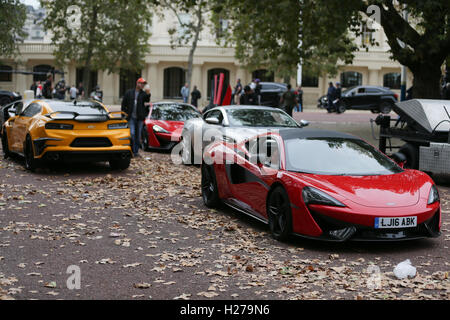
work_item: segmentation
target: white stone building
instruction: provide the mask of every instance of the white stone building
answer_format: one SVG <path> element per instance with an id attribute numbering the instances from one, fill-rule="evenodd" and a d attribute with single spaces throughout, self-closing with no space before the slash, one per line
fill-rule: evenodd
<path id="1" fill-rule="evenodd" d="M 189 48 L 187 47 L 171 48 L 168 29 L 176 25 L 177 21 L 173 15 L 168 14 L 162 19 L 155 15 L 152 27 L 152 35 L 149 41 L 152 50 L 145 58 L 145 66 L 139 74 L 130 73 L 124 70 L 116 74 L 109 74 L 103 71 L 93 72 L 93 86 L 98 84 L 104 92 L 104 101 L 108 104 L 117 104 L 126 89 L 132 88 L 138 76 L 142 76 L 150 83 L 152 94 L 152 102 L 164 99 L 180 99 L 180 87 L 184 84 Z M 381 85 L 391 87 L 395 91 L 399 89 L 401 67 L 399 63 L 390 59 L 384 32 L 380 30 L 372 34 L 366 34 L 364 40 L 360 38 L 356 42 L 367 41 L 367 37 L 374 37 L 381 45 L 377 47 L 371 47 L 368 52 L 364 51 L 356 52 L 354 61 L 352 65 L 343 65 L 338 76 L 334 78 L 324 77 L 303 77 L 304 103 L 311 106 L 315 105 L 318 98 L 326 92 L 329 81 L 340 81 L 343 87 L 359 84 Z M 264 79 L 266 74 L 265 70 L 247 70 L 234 58 L 234 49 L 217 46 L 215 39 L 216 31 L 208 29 L 204 31 L 195 54 L 192 81 L 192 86 L 196 84 L 203 95 L 199 105 L 207 105 L 211 80 L 214 75 L 223 71 L 233 87 L 239 77 L 244 85 L 256 77 L 264 80 L 282 82 L 277 76 Z M 31 31 L 31 35 L 20 47 L 20 55 L 13 59 L 0 59 L 0 69 L 36 71 L 45 71 L 54 68 L 53 48 L 50 42 L 50 36 L 46 34 L 36 22 L 41 10 L 30 11 L 27 19 L 26 28 Z M 0 89 L 16 91 L 22 93 L 31 86 L 33 81 L 45 80 L 45 75 L 33 75 L 0 73 Z M 73 63 L 64 67 L 66 85 L 78 84 L 82 78 L 82 71 Z M 409 72 L 408 87 L 413 83 Z M 293 78 L 292 85 L 296 82 Z M 61 78 L 57 75 L 56 80 Z"/>

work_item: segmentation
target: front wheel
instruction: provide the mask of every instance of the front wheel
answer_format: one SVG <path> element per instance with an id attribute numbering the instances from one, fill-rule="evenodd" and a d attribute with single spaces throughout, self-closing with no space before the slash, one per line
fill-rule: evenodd
<path id="1" fill-rule="evenodd" d="M 109 160 L 109 164 L 112 170 L 126 170 L 130 165 L 131 159 L 132 158 L 128 157 L 125 159 L 113 159 Z"/>
<path id="2" fill-rule="evenodd" d="M 286 240 L 292 232 L 292 215 L 289 198 L 286 192 L 283 187 L 279 186 L 274 189 L 270 194 L 268 199 L 267 210 L 269 226 L 271 233 L 273 238 L 277 240 L 282 241 Z"/>
<path id="3" fill-rule="evenodd" d="M 220 201 L 217 184 L 215 174 L 214 168 L 212 165 L 210 166 L 203 163 L 201 167 L 201 180 L 202 196 L 204 204 L 209 208 L 215 208 L 220 205 Z"/>
<path id="4" fill-rule="evenodd" d="M 147 151 L 149 147 L 149 139 L 148 132 L 146 127 L 144 127 L 142 131 L 141 144 L 141 149 L 145 151 Z"/>
<path id="5" fill-rule="evenodd" d="M 10 157 L 11 154 L 9 150 L 8 140 L 6 130 L 5 128 L 4 133 L 2 136 L 2 147 L 5 160 L 6 159 L 9 157 Z"/>

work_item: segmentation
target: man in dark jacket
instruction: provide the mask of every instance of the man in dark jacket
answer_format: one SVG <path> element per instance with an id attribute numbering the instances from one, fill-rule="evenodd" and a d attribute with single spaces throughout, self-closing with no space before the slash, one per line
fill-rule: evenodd
<path id="1" fill-rule="evenodd" d="M 50 72 L 47 76 L 47 80 L 45 82 L 43 86 L 43 90 L 42 95 L 47 99 L 52 99 L 53 97 L 53 77 L 51 73 Z"/>
<path id="2" fill-rule="evenodd" d="M 144 120 L 148 116 L 149 110 L 150 95 L 149 95 L 142 90 L 147 82 L 143 78 L 139 78 L 136 83 L 136 88 L 128 90 L 123 97 L 121 106 L 121 110 L 127 114 L 127 118 L 130 130 L 132 141 L 132 150 L 135 157 L 139 156 L 139 151 L 142 132 Z"/>
<path id="3" fill-rule="evenodd" d="M 331 81 L 330 83 L 329 81 L 329 87 L 327 92 L 328 104 L 328 112 L 331 113 L 337 107 L 334 105 L 334 101 L 336 98 L 336 89 Z"/>
<path id="4" fill-rule="evenodd" d="M 256 94 L 251 90 L 250 86 L 246 85 L 244 88 L 244 93 L 240 98 L 240 105 L 258 105 L 258 98 Z"/>
<path id="5" fill-rule="evenodd" d="M 191 94 L 191 104 L 197 108 L 198 108 L 198 101 L 201 97 L 201 94 L 197 87 L 198 86 L 194 86 L 193 90 Z"/>
<path id="6" fill-rule="evenodd" d="M 292 87 L 289 83 L 287 86 L 287 91 L 283 93 L 282 97 L 281 98 L 281 103 L 284 104 L 286 113 L 288 113 L 292 118 L 293 112 L 293 110 L 297 102 L 297 98 L 295 93 L 292 91 Z"/>

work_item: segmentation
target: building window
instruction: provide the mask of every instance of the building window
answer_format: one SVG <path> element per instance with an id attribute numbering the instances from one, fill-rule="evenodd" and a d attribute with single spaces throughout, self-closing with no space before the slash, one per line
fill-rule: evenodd
<path id="1" fill-rule="evenodd" d="M 218 25 L 216 29 L 216 35 L 217 39 L 221 39 L 222 38 L 226 35 L 228 31 L 229 21 L 225 19 L 219 19 L 219 21 Z"/>
<path id="2" fill-rule="evenodd" d="M 12 82 L 12 67 L 5 65 L 0 65 L 0 82 Z"/>
<path id="3" fill-rule="evenodd" d="M 308 74 L 302 73 L 302 86 L 305 87 L 312 87 L 317 88 L 319 83 L 319 79 L 317 76 L 313 76 Z"/>
<path id="4" fill-rule="evenodd" d="M 401 74 L 399 73 L 387 73 L 389 74 L 385 74 L 383 78 L 383 86 L 392 89 L 400 89 L 401 87 Z"/>
<path id="5" fill-rule="evenodd" d="M 125 69 L 120 69 L 120 74 L 119 93 L 119 97 L 122 98 L 127 90 L 133 89 L 136 88 L 136 84 L 137 80 L 141 77 L 141 73 L 137 73 L 137 72 Z"/>
<path id="6" fill-rule="evenodd" d="M 163 94 L 165 99 L 181 99 L 181 87 L 185 84 L 186 80 L 186 73 L 184 69 L 177 67 L 172 67 L 164 70 L 164 87 Z"/>
<path id="7" fill-rule="evenodd" d="M 34 71 L 33 77 L 33 81 L 40 81 L 42 82 L 47 80 L 47 74 L 52 72 L 54 69 L 52 66 L 48 65 L 38 65 L 33 67 L 33 73 Z"/>
<path id="8" fill-rule="evenodd" d="M 373 30 L 371 29 L 366 25 L 362 26 L 361 34 L 361 38 L 362 44 L 364 46 L 369 46 L 372 44 L 373 38 Z"/>
<path id="9" fill-rule="evenodd" d="M 90 96 L 90 94 L 98 84 L 98 72 L 96 71 L 91 71 L 90 74 L 90 84 L 89 88 L 86 88 L 86 85 L 87 84 L 83 83 L 83 88 L 85 89 L 85 94 L 86 96 Z M 76 71 L 76 82 L 75 84 L 77 88 L 81 82 L 83 82 L 83 78 L 84 68 L 77 68 Z M 66 85 L 71 85 L 73 84 L 66 83 Z"/>
<path id="10" fill-rule="evenodd" d="M 214 68 L 216 69 L 212 69 L 208 70 L 208 91 L 207 95 L 209 100 L 211 98 L 212 88 L 213 88 L 214 76 L 217 75 L 217 82 L 219 85 L 220 75 L 222 73 L 224 73 L 224 81 L 223 90 L 226 90 L 228 85 L 230 82 L 230 73 L 228 70 L 219 68 Z"/>
<path id="11" fill-rule="evenodd" d="M 362 85 L 362 74 L 358 72 L 356 72 L 349 71 L 341 74 L 341 86 L 345 88 L 353 87 L 354 86 L 358 86 Z"/>
<path id="12" fill-rule="evenodd" d="M 262 69 L 258 70 L 257 70 L 252 73 L 252 79 L 260 79 L 261 82 L 274 82 L 274 75 L 272 72 L 268 72 L 268 70 Z"/>

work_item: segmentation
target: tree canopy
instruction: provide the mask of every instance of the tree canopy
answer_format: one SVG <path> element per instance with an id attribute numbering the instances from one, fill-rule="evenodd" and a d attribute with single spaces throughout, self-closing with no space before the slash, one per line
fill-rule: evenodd
<path id="1" fill-rule="evenodd" d="M 18 0 L 0 0 L 0 56 L 9 57 L 17 53 L 17 45 L 27 36 L 23 29 L 24 23 L 26 19 L 26 7 Z"/>

